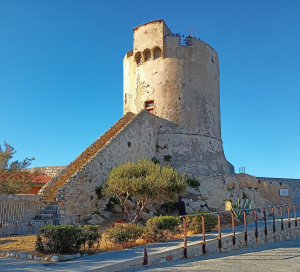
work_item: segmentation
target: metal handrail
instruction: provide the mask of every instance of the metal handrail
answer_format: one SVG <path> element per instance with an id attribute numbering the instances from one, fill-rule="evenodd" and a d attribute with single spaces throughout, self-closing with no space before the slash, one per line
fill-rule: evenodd
<path id="1" fill-rule="evenodd" d="M 300 203 L 288 203 L 286 204 L 281 204 L 268 206 L 260 207 L 245 209 L 237 209 L 228 211 L 224 211 L 203 213 L 192 214 L 182 215 L 180 217 L 183 221 L 184 245 L 183 250 L 183 254 L 184 258 L 187 258 L 187 234 L 186 217 L 201 216 L 202 222 L 202 251 L 204 256 L 206 254 L 205 235 L 205 215 L 212 214 L 216 214 L 218 218 L 218 233 L 219 247 L 219 251 L 221 251 L 221 219 L 220 214 L 225 213 L 231 213 L 232 232 L 233 242 L 234 249 L 236 242 L 235 235 L 234 212 L 238 211 L 242 211 L 244 215 L 244 228 L 245 242 L 247 246 L 247 211 L 253 210 L 254 214 L 255 226 L 255 234 L 256 242 L 257 244 L 258 237 L 257 214 L 257 210 L 263 210 L 265 230 L 265 239 L 267 236 L 267 223 L 266 208 L 272 208 L 273 230 L 274 234 L 276 230 L 275 223 L 274 207 L 280 207 L 281 230 L 284 230 L 283 217 L 283 212 L 282 207 L 287 206 L 288 218 L 288 228 L 291 229 L 290 210 L 290 206 L 294 205 L 295 219 L 295 226 L 297 226 L 297 216 L 296 205 L 299 205 Z"/>

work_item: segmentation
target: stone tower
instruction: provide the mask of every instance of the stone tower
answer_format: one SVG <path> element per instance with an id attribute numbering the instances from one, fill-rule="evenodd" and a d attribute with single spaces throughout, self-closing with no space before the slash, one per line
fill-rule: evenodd
<path id="1" fill-rule="evenodd" d="M 162 153 L 167 153 L 172 156 L 172 165 L 182 171 L 194 174 L 210 172 L 221 173 L 229 173 L 229 166 L 224 155 L 221 137 L 219 69 L 218 54 L 212 47 L 195 37 L 187 36 L 185 43 L 181 41 L 183 37 L 172 33 L 163 20 L 157 20 L 142 25 L 133 29 L 134 33 L 133 49 L 127 53 L 124 59 L 124 115 L 128 112 L 137 113 L 144 109 L 152 113 L 160 118 L 161 123 L 158 127 L 157 141 L 159 146 L 166 147 L 158 156 Z"/>

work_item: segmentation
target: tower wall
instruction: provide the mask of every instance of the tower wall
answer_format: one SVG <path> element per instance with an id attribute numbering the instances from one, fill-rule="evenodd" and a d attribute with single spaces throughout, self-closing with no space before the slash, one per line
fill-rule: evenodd
<path id="1" fill-rule="evenodd" d="M 159 127 L 158 141 L 169 142 L 172 147 L 172 164 L 185 169 L 181 170 L 190 172 L 192 168 L 201 172 L 216 172 L 225 173 L 229 171 L 227 162 L 224 155 L 221 137 L 220 106 L 219 65 L 217 52 L 210 46 L 194 37 L 187 37 L 188 46 L 180 44 L 180 36 L 173 35 L 162 19 L 141 26 L 134 29 L 134 48 L 124 57 L 124 114 L 128 112 L 137 113 L 143 109 L 147 108 L 147 102 L 154 103 L 151 113 L 177 126 L 171 130 L 163 125 Z M 184 158 L 186 167 L 181 166 L 179 158 Z M 178 146 L 185 144 L 183 149 Z"/>

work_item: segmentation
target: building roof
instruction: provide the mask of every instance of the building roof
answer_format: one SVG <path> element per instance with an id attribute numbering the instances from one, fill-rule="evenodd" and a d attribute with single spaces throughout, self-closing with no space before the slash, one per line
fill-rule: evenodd
<path id="1" fill-rule="evenodd" d="M 43 173 L 37 174 L 21 172 L 18 173 L 14 173 L 12 174 L 8 173 L 4 173 L 0 174 L 0 180 L 5 181 L 8 179 L 11 180 L 12 178 L 16 180 L 17 181 L 22 179 L 25 175 L 29 177 L 28 178 L 32 179 L 32 183 L 39 184 L 45 184 L 53 178 Z"/>
<path id="2" fill-rule="evenodd" d="M 134 28 L 133 31 L 137 30 L 139 27 L 144 26 L 148 24 L 154 23 L 157 22 L 164 22 L 164 20 L 162 19 L 158 19 L 160 20 L 156 20 L 145 23 Z"/>

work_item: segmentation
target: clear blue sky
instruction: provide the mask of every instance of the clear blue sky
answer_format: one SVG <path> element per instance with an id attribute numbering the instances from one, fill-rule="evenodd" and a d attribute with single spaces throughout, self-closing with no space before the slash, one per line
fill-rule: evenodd
<path id="1" fill-rule="evenodd" d="M 6 141 L 13 145 L 17 151 L 15 158 L 22 159 L 27 156 L 37 158 L 32 166 L 66 165 L 74 159 L 88 146 L 122 116 L 123 56 L 133 47 L 133 28 L 143 23 L 157 19 L 163 19 L 174 33 L 188 34 L 191 26 L 195 27 L 197 36 L 209 44 L 219 53 L 220 66 L 222 136 L 226 158 L 237 168 L 245 165 L 247 173 L 258 176 L 300 178 L 299 138 L 300 132 L 300 1 L 260 1 L 162 1 L 106 1 L 66 0 L 60 1 L 0 0 L 0 144 Z"/>

